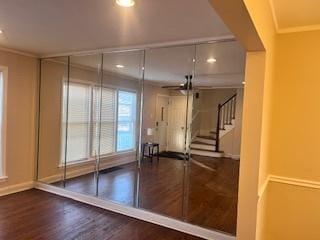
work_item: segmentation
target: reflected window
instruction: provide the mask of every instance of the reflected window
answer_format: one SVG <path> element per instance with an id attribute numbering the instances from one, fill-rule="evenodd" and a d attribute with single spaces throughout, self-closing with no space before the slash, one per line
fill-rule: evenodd
<path id="1" fill-rule="evenodd" d="M 67 126 L 68 133 L 67 138 L 67 163 L 77 162 L 87 160 L 93 160 L 99 151 L 99 139 L 100 141 L 100 155 L 102 156 L 124 151 L 135 151 L 136 125 L 136 93 L 134 92 L 119 90 L 115 88 L 111 88 L 103 87 L 102 90 L 94 84 L 85 83 L 70 80 L 68 90 L 68 84 L 64 82 L 63 90 L 62 123 L 62 147 L 64 150 L 66 137 L 65 131 Z M 62 165 L 64 161 L 64 151 L 62 151 L 61 161 Z M 101 130 L 99 135 L 99 128 Z"/>
<path id="2" fill-rule="evenodd" d="M 65 129 L 66 127 L 66 123 L 68 123 L 67 158 L 67 162 L 82 160 L 86 159 L 90 156 L 88 156 L 90 146 L 88 141 L 90 132 L 90 110 L 91 92 L 90 85 L 83 84 L 77 83 L 69 83 L 69 99 L 66 98 L 68 93 L 67 88 L 67 84 L 64 84 L 63 103 L 63 107 L 62 128 Z M 68 110 L 67 108 L 67 101 L 68 99 Z M 68 111 L 68 119 L 66 113 Z M 65 140 L 65 134 L 63 134 L 64 138 Z"/>
<path id="3" fill-rule="evenodd" d="M 117 151 L 124 151 L 134 149 L 135 143 L 135 136 L 136 114 L 136 93 L 124 91 L 118 91 L 118 112 L 117 141 Z"/>

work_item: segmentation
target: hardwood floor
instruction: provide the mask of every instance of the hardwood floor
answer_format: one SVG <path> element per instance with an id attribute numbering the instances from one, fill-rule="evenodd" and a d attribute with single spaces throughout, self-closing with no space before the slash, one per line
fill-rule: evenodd
<path id="1" fill-rule="evenodd" d="M 239 161 L 226 158 L 214 158 L 198 156 L 192 156 L 192 160 L 187 163 L 187 168 L 184 167 L 184 161 L 167 158 L 160 158 L 159 164 L 156 162 L 144 161 L 141 165 L 140 171 L 136 170 L 135 164 L 129 164 L 112 169 L 100 174 L 99 181 L 99 197 L 105 199 L 128 205 L 143 208 L 161 214 L 187 221 L 193 224 L 229 233 L 235 235 L 236 231 L 237 207 L 238 181 Z M 87 194 L 95 195 L 95 179 L 94 174 L 88 174 L 83 176 L 67 180 L 66 188 L 70 190 Z M 183 195 L 184 191 L 186 194 L 184 199 Z M 56 183 L 57 186 L 62 183 Z"/>
<path id="2" fill-rule="evenodd" d="M 35 240 L 39 239 L 52 240 L 72 240 L 76 239 L 91 240 L 150 240 L 148 239 L 158 240 L 162 239 L 169 240 L 195 240 L 199 238 L 176 231 L 121 215 L 65 198 L 38 190 L 34 189 L 6 196 L 0 198 L 0 239 L 11 240 Z"/>

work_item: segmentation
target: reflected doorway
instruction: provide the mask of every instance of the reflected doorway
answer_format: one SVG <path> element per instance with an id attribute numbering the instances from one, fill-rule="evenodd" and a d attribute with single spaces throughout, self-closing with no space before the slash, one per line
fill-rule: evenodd
<path id="1" fill-rule="evenodd" d="M 165 151 L 167 151 L 168 147 L 167 135 L 168 127 L 168 119 L 169 105 L 170 97 L 166 95 L 157 95 L 156 116 L 156 141 L 158 142 L 159 146 L 159 150 L 160 152 Z"/>

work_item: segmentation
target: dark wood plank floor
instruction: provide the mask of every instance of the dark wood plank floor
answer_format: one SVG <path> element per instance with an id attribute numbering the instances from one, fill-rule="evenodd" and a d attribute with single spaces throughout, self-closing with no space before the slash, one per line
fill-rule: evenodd
<path id="1" fill-rule="evenodd" d="M 144 240 L 177 239 L 195 240 L 200 238 L 192 236 L 156 225 L 121 215 L 75 201 L 38 190 L 35 189 L 6 196 L 0 198 L 0 239 L 11 240 L 35 240 L 39 239 L 48 240 L 72 240 L 76 239 L 91 240 L 116 240 Z"/>
<path id="2" fill-rule="evenodd" d="M 140 171 L 137 171 L 135 164 L 128 164 L 100 174 L 99 183 L 99 197 L 105 199 L 132 206 L 137 206 L 154 212 L 190 222 L 190 223 L 225 232 L 235 235 L 236 231 L 237 207 L 238 181 L 239 161 L 226 158 L 213 158 L 197 156 L 193 156 L 188 165 L 187 171 L 184 167 L 184 161 L 167 158 L 160 158 L 159 163 L 147 161 L 142 162 Z M 70 190 L 87 194 L 95 195 L 95 182 L 94 174 L 88 174 L 83 176 L 71 179 L 67 181 L 66 188 Z M 184 189 L 186 193 L 186 198 L 183 197 Z M 139 184 L 136 183 L 139 178 Z"/>

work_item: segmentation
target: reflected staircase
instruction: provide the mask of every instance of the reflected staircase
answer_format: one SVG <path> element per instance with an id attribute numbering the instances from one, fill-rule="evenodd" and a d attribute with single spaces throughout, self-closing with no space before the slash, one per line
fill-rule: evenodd
<path id="1" fill-rule="evenodd" d="M 220 150 L 220 139 L 235 127 L 236 104 L 237 98 L 236 100 L 237 95 L 235 94 L 223 103 L 218 104 L 217 119 L 216 129 L 210 130 L 206 135 L 197 135 L 192 141 L 190 146 L 191 154 L 193 155 L 197 155 L 211 157 L 215 157 L 219 158 L 224 157 L 224 152 Z"/>

